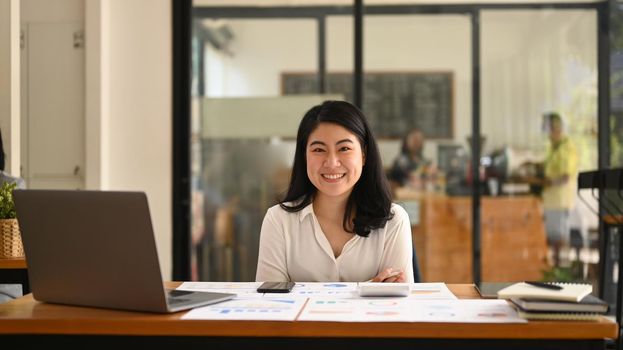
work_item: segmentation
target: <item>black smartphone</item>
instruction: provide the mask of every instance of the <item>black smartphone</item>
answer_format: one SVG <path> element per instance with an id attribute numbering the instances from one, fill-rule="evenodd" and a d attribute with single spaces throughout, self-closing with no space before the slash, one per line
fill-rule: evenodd
<path id="1" fill-rule="evenodd" d="M 262 293 L 286 293 L 290 292 L 295 285 L 295 283 L 293 282 L 264 282 L 257 290 L 257 292 Z"/>

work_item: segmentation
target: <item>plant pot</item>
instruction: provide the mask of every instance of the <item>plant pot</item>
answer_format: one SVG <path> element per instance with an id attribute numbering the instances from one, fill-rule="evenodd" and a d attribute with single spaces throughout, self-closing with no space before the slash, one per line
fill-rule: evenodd
<path id="1" fill-rule="evenodd" d="M 6 259 L 9 258 L 18 258 L 24 256 L 24 251 L 20 233 L 17 219 L 0 219 L 0 258 Z"/>

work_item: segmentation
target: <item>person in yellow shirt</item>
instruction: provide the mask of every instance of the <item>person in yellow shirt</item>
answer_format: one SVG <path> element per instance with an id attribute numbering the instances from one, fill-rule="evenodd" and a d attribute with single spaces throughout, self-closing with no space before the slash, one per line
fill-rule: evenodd
<path id="1" fill-rule="evenodd" d="M 573 206 L 577 187 L 578 157 L 576 147 L 569 137 L 564 134 L 562 117 L 556 112 L 544 113 L 544 123 L 548 130 L 550 142 L 542 165 L 543 173 L 543 178 L 527 177 L 526 181 L 534 185 L 539 185 L 543 187 L 542 193 L 545 223 L 548 243 L 552 249 L 554 266 L 560 266 L 560 252 L 562 248 L 568 247 L 570 234 L 569 223 L 569 213 Z"/>

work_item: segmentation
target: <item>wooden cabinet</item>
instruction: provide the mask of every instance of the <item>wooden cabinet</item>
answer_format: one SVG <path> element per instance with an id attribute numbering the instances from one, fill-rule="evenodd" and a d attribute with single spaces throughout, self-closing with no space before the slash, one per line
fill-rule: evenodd
<path id="1" fill-rule="evenodd" d="M 541 204 L 537 198 L 530 196 L 518 197 L 483 197 L 481 203 L 481 245 L 482 281 L 506 281 L 539 280 L 546 266 L 547 249 Z M 412 195 L 398 193 L 398 201 L 418 201 L 420 216 L 418 225 L 412 226 L 412 232 L 423 280 L 429 282 L 466 283 L 472 282 L 472 213 L 470 197 L 450 197 L 438 194 Z"/>

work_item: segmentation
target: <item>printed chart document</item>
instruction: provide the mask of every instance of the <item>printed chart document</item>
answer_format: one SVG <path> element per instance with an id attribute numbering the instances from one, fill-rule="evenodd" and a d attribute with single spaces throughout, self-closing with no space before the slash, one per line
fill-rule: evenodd
<path id="1" fill-rule="evenodd" d="M 217 292 L 236 293 L 237 297 L 233 300 L 194 309 L 185 314 L 181 319 L 232 320 L 321 321 L 344 322 L 433 322 L 526 323 L 525 319 L 519 318 L 516 311 L 504 300 L 459 300 L 447 287 L 445 283 L 422 283 L 412 284 L 409 296 L 377 298 L 373 297 L 359 297 L 357 291 L 358 283 L 342 283 L 338 282 L 320 283 L 297 283 L 291 293 L 257 293 L 260 282 L 185 282 L 177 289 Z"/>
<path id="2" fill-rule="evenodd" d="M 458 300 L 458 298 L 450 291 L 445 283 L 416 283 L 411 285 L 409 299 L 426 300 Z"/>
<path id="3" fill-rule="evenodd" d="M 514 308 L 504 300 L 499 300 L 491 299 L 487 300 L 469 299 L 464 300 L 444 301 L 413 301 L 410 307 L 413 313 L 412 321 L 417 322 L 449 322 L 472 323 L 528 323 L 525 319 L 520 318 Z"/>
<path id="4" fill-rule="evenodd" d="M 359 298 L 357 290 L 358 282 L 297 282 L 291 293 L 284 294 L 290 297 L 301 297 L 305 298 L 312 297 L 353 298 Z M 261 282 L 184 282 L 177 289 L 181 290 L 214 292 L 223 293 L 233 293 L 245 298 L 262 297 L 277 297 L 285 295 L 281 293 L 258 293 L 257 289 L 261 284 Z M 447 287 L 445 283 L 416 283 L 411 285 L 411 289 L 408 298 L 412 299 L 433 300 L 431 299 L 452 300 L 458 299 Z"/>
<path id="5" fill-rule="evenodd" d="M 285 296 L 290 297 L 300 297 L 304 298 L 320 296 L 328 297 L 347 298 L 357 297 L 357 283 L 335 283 L 331 282 L 325 283 L 313 282 L 297 283 L 290 293 L 258 293 L 257 288 L 263 283 L 259 282 L 183 282 L 177 289 L 183 290 L 215 292 L 236 294 L 240 297 L 247 298 L 281 297 Z"/>
<path id="6" fill-rule="evenodd" d="M 291 296 L 312 298 L 319 297 L 344 298 L 360 298 L 358 291 L 358 285 L 361 283 L 345 282 L 330 282 L 326 283 L 312 282 L 305 282 L 303 283 L 297 282 L 291 293 L 287 293 Z M 447 287 L 445 283 L 417 283 L 411 285 L 409 299 L 431 300 L 435 299 L 448 300 L 456 300 L 457 298 Z M 272 297 L 279 295 L 274 293 L 266 293 L 265 296 Z"/>
<path id="7" fill-rule="evenodd" d="M 299 321 L 367 322 L 411 322 L 411 316 L 408 308 L 408 299 L 404 298 L 384 298 L 348 299 L 326 298 L 313 298 L 308 301 L 305 308 L 298 318 Z"/>
<path id="8" fill-rule="evenodd" d="M 357 297 L 357 287 L 358 283 L 354 282 L 329 282 L 325 283 L 319 282 L 297 282 L 292 291 L 288 295 L 295 297 L 301 297 L 305 298 L 312 297 L 321 297 L 344 298 L 353 298 Z M 277 295 L 274 293 L 266 293 L 265 296 L 272 297 Z"/>
<path id="9" fill-rule="evenodd" d="M 247 299 L 243 298 L 239 298 L 228 301 L 207 306 L 193 309 L 182 316 L 182 319 L 189 320 L 261 320 L 284 321 L 294 321 L 307 299 L 282 297 L 283 298 L 253 298 Z"/>
<path id="10" fill-rule="evenodd" d="M 365 299 L 343 299 L 315 298 L 309 300 L 298 319 L 300 321 L 365 322 L 443 322 L 466 323 L 527 323 L 525 319 L 520 318 L 515 310 L 504 300 L 417 300 L 402 298 Z"/>

